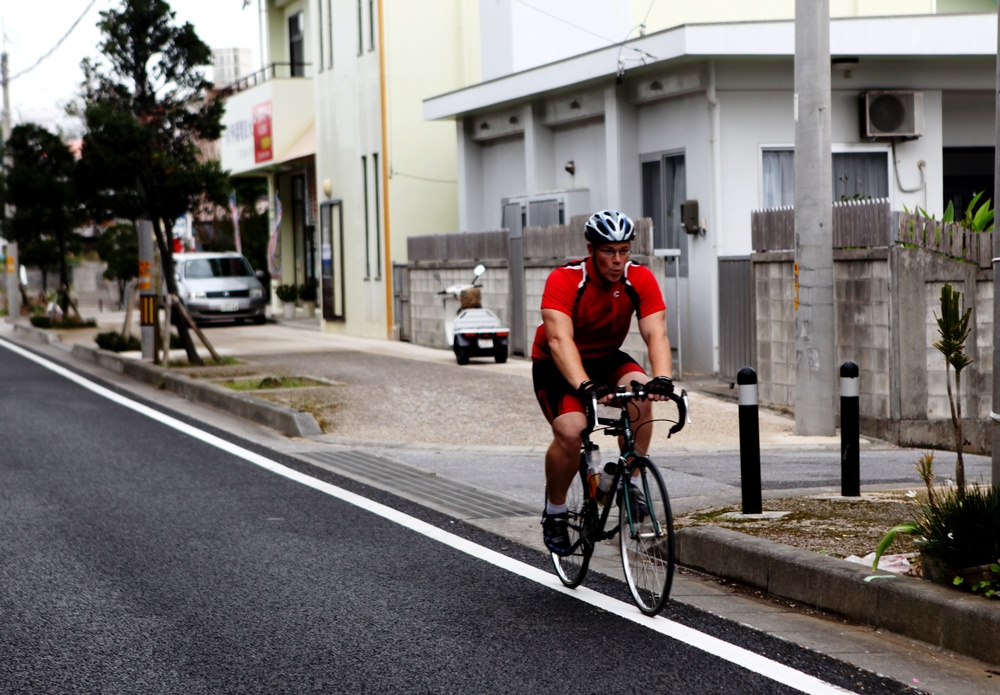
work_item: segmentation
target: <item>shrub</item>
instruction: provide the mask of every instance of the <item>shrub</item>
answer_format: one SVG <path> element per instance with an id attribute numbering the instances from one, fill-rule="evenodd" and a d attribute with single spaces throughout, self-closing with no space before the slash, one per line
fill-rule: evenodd
<path id="1" fill-rule="evenodd" d="M 119 352 L 137 350 L 141 350 L 141 340 L 133 335 L 126 336 L 116 331 L 107 331 L 98 334 L 95 339 L 99 348 L 110 351 Z"/>
<path id="2" fill-rule="evenodd" d="M 29 318 L 32 325 L 37 328 L 52 329 L 65 329 L 88 328 L 96 327 L 96 321 L 92 319 L 84 320 L 74 316 L 67 316 L 62 319 L 57 321 L 46 315 L 36 315 Z"/>
<path id="3" fill-rule="evenodd" d="M 299 297 L 305 302 L 314 302 L 317 300 L 318 290 L 318 282 L 316 278 L 309 278 L 306 282 L 299 287 Z"/>
<path id="4" fill-rule="evenodd" d="M 916 522 L 921 539 L 919 543 L 922 552 L 935 558 L 949 568 L 959 569 L 995 563 L 1000 557 L 1000 490 L 991 485 L 973 485 L 968 488 L 964 495 L 958 495 L 958 488 L 948 488 L 944 494 L 939 494 L 936 503 L 921 504 L 921 512 Z"/>
<path id="5" fill-rule="evenodd" d="M 276 293 L 280 301 L 285 302 L 293 302 L 297 299 L 298 293 L 298 289 L 295 285 L 281 284 L 276 289 Z"/>

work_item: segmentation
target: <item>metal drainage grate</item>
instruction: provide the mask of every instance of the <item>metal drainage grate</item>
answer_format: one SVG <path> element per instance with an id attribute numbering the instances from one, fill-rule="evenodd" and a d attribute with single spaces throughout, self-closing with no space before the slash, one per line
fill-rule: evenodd
<path id="1" fill-rule="evenodd" d="M 435 508 L 465 519 L 482 519 L 518 516 L 536 516 L 539 511 L 519 502 L 504 498 L 476 487 L 449 479 L 391 460 L 357 451 L 310 452 L 304 456 L 348 477 L 397 494 L 411 500 L 424 503 Z"/>

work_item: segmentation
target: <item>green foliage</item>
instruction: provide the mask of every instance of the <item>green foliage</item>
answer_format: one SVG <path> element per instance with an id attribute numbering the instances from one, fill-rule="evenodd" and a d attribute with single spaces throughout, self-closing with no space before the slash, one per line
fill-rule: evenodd
<path id="1" fill-rule="evenodd" d="M 117 219 L 134 220 L 151 219 L 163 265 L 162 275 L 171 294 L 177 293 L 169 234 L 174 220 L 203 203 L 226 204 L 226 177 L 216 161 L 201 157 L 200 143 L 215 141 L 221 136 L 222 101 L 210 94 L 211 83 L 205 78 L 204 68 L 211 63 L 211 50 L 198 37 L 190 22 L 176 27 L 173 13 L 165 0 L 121 0 L 119 8 L 103 11 L 98 25 L 103 37 L 99 47 L 103 59 L 82 61 L 84 79 L 82 104 L 75 107 L 86 123 L 78 180 L 93 218 L 99 221 Z M 202 362 L 184 324 L 179 329 L 189 359 L 194 365 Z"/>
<path id="2" fill-rule="evenodd" d="M 39 125 L 28 123 L 14 127 L 5 147 L 10 162 L 5 175 L 5 201 L 12 206 L 11 216 L 5 220 L 1 232 L 6 239 L 17 243 L 21 263 L 42 269 L 43 289 L 47 289 L 47 272 L 58 268 L 60 287 L 69 287 L 68 256 L 80 248 L 80 239 L 74 230 L 83 220 L 82 210 L 78 204 L 74 183 L 77 164 L 73 155 L 60 138 Z M 60 305 L 65 312 L 68 306 L 64 297 Z"/>
<path id="3" fill-rule="evenodd" d="M 1000 489 L 991 485 L 972 485 L 961 495 L 956 488 L 947 488 L 935 504 L 922 504 L 918 521 L 921 551 L 940 560 L 947 567 L 957 569 L 989 564 L 1000 558 Z"/>
<path id="4" fill-rule="evenodd" d="M 141 340 L 137 337 L 133 335 L 124 336 L 123 334 L 116 331 L 109 331 L 100 333 L 96 336 L 95 341 L 100 349 L 116 352 L 133 351 L 141 350 Z"/>
<path id="5" fill-rule="evenodd" d="M 985 191 L 981 191 L 974 196 L 965 209 L 962 219 L 956 220 L 954 206 L 950 200 L 941 221 L 948 223 L 955 222 L 968 229 L 978 232 L 992 232 L 994 227 L 994 212 L 991 199 L 987 199 L 984 203 L 976 207 Z"/>
<path id="6" fill-rule="evenodd" d="M 972 362 L 972 358 L 965 353 L 965 342 L 970 332 L 969 322 L 971 315 L 971 307 L 962 311 L 962 293 L 955 290 L 948 282 L 942 287 L 940 302 L 941 316 L 937 317 L 938 331 L 941 338 L 932 345 L 942 354 L 946 362 L 946 383 L 954 434 L 956 457 L 956 471 L 955 478 L 958 496 L 964 495 L 965 483 L 963 453 L 964 439 L 962 423 L 961 390 L 961 371 Z M 954 379 L 955 387 L 953 392 L 952 386 L 951 369 L 955 372 Z"/>
<path id="7" fill-rule="evenodd" d="M 1000 556 L 1000 489 L 991 485 L 973 485 L 961 495 L 958 487 L 940 488 L 934 501 L 929 500 L 920 504 L 920 511 L 912 522 L 901 524 L 889 530 L 877 546 L 873 570 L 877 567 L 878 561 L 900 533 L 914 535 L 923 555 L 940 563 L 949 571 L 957 576 L 966 568 L 995 564 Z M 971 584 L 969 588 L 991 596 L 1000 589 L 1000 569 L 992 570 L 999 576 Z M 957 580 L 956 585 L 964 583 Z"/>
<path id="8" fill-rule="evenodd" d="M 96 327 L 96 321 L 92 319 L 83 320 L 75 316 L 66 316 L 60 320 L 55 320 L 51 317 L 47 315 L 36 315 L 29 318 L 30 323 L 35 327 L 45 329 L 66 329 L 89 328 Z"/>
<path id="9" fill-rule="evenodd" d="M 929 503 L 934 504 L 935 499 L 933 487 L 934 474 L 933 471 L 934 455 L 933 451 L 928 451 L 918 460 L 915 466 L 919 476 L 924 483 L 927 491 Z"/>
<path id="10" fill-rule="evenodd" d="M 972 359 L 964 352 L 965 342 L 970 332 L 969 322 L 971 314 L 971 307 L 962 312 L 962 293 L 955 290 L 951 285 L 946 283 L 942 288 L 940 302 L 941 317 L 937 317 L 938 331 L 941 338 L 932 345 L 944 356 L 947 363 L 958 373 L 971 363 Z"/>
<path id="11" fill-rule="evenodd" d="M 138 236 L 135 227 L 130 224 L 115 224 L 104 230 L 97 239 L 96 248 L 99 257 L 106 263 L 107 267 L 103 277 L 116 282 L 119 292 L 120 301 L 124 299 L 125 286 L 131 280 L 137 277 L 138 267 Z"/>
<path id="12" fill-rule="evenodd" d="M 276 289 L 276 293 L 279 300 L 283 302 L 292 302 L 296 301 L 298 294 L 298 290 L 297 286 L 289 284 L 281 284 Z"/>
<path id="13" fill-rule="evenodd" d="M 980 593 L 987 598 L 1000 597 L 1000 564 L 996 563 L 990 563 L 989 570 L 992 575 L 969 583 L 968 588 L 974 593 Z M 954 586 L 962 586 L 966 582 L 966 577 L 962 576 L 956 576 L 953 581 Z"/>

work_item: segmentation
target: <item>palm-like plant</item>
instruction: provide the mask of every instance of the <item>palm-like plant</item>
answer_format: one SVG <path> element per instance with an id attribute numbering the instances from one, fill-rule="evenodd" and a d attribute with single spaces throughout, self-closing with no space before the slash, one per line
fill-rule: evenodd
<path id="1" fill-rule="evenodd" d="M 957 460 L 956 465 L 955 481 L 960 499 L 964 492 L 965 486 L 963 453 L 964 439 L 962 424 L 961 385 L 961 371 L 972 362 L 972 358 L 965 353 L 965 342 L 970 332 L 969 324 L 972 308 L 962 309 L 962 294 L 947 283 L 942 287 L 940 300 L 941 316 L 937 317 L 938 331 L 941 339 L 932 345 L 944 356 L 946 363 L 946 385 L 954 431 Z M 955 387 L 953 392 L 951 374 L 953 368 L 955 373 Z"/>

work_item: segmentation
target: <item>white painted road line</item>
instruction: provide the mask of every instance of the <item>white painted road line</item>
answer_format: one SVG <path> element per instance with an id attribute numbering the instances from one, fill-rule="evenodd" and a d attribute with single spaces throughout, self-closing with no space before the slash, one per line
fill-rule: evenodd
<path id="1" fill-rule="evenodd" d="M 459 551 L 647 628 L 723 659 L 748 670 L 803 692 L 818 695 L 851 692 L 745 649 L 659 616 L 651 617 L 641 613 L 632 605 L 583 587 L 572 589 L 565 588 L 555 575 L 505 556 L 384 505 L 297 471 L 114 392 L 46 359 L 0 338 L 1 346 L 105 398 L 205 443 L 274 473 L 377 515 Z"/>

